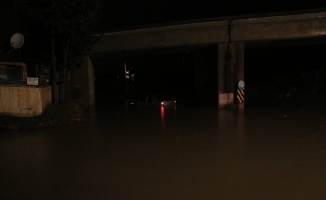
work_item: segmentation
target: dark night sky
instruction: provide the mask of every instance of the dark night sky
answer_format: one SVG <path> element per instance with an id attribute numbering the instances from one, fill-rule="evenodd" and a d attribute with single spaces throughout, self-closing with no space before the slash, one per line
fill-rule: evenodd
<path id="1" fill-rule="evenodd" d="M 166 0 L 140 0 L 136 1 L 132 0 L 103 1 L 104 12 L 98 28 L 101 31 L 143 26 L 154 24 L 169 23 L 177 21 L 199 20 L 222 17 L 268 13 L 294 11 L 300 10 L 321 9 L 326 8 L 326 0 L 276 0 L 248 0 L 244 1 L 236 0 Z"/>
<path id="2" fill-rule="evenodd" d="M 326 0 L 263 0 L 265 1 L 257 0 L 137 0 L 102 0 L 103 10 L 102 17 L 98 24 L 96 31 L 103 32 L 111 30 L 130 28 L 155 24 L 169 23 L 178 21 L 199 20 L 213 18 L 243 15 L 247 15 L 267 13 L 293 11 L 311 9 L 321 9 L 326 8 Z M 4 38 L 13 33 L 19 31 L 17 25 L 16 14 L 13 7 L 13 1 L 2 1 L 0 8 L 0 23 L 2 26 L 0 34 L 0 42 L 2 42 Z"/>

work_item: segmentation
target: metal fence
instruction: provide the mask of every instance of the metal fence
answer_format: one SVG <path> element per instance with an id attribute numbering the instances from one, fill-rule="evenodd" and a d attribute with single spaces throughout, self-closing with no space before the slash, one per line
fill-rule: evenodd
<path id="1" fill-rule="evenodd" d="M 45 86 L 49 84 L 49 71 L 48 67 L 44 66 L 42 63 L 33 61 L 35 62 L 0 62 L 0 86 L 2 85 L 21 86 Z"/>

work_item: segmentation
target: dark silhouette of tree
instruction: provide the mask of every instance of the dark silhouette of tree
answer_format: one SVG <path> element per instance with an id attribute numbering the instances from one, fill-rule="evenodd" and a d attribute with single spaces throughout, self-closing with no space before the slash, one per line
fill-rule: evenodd
<path id="1" fill-rule="evenodd" d="M 99 38 L 93 36 L 96 23 L 99 19 L 101 15 L 101 4 L 100 0 L 15 0 L 15 6 L 20 16 L 20 20 L 23 28 L 35 41 L 35 47 L 32 51 L 39 54 L 39 58 L 51 61 L 52 63 L 52 74 L 53 92 L 56 85 L 59 85 L 59 99 L 54 91 L 53 94 L 55 104 L 57 100 L 64 101 L 71 99 L 70 88 L 70 79 L 71 67 L 76 65 L 80 60 L 81 55 L 93 45 Z M 41 48 L 38 46 L 44 46 Z M 41 52 L 37 50 L 43 50 Z"/>

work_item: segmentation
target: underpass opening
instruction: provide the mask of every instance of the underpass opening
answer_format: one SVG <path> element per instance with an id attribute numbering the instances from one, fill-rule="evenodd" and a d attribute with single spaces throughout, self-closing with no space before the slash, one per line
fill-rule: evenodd
<path id="1" fill-rule="evenodd" d="M 217 99 L 216 93 L 217 89 L 217 50 L 216 45 L 207 45 L 194 47 L 171 49 L 166 49 L 158 51 L 153 51 L 126 53 L 117 53 L 113 56 L 108 54 L 107 57 L 93 55 L 92 59 L 95 75 L 96 105 L 107 106 L 114 105 L 123 106 L 138 99 L 141 96 L 145 94 L 167 94 L 171 95 L 177 99 L 179 105 L 187 104 L 216 105 Z M 126 78 L 126 72 L 128 72 L 128 78 Z"/>
<path id="2" fill-rule="evenodd" d="M 297 107 L 321 105 L 326 98 L 326 72 L 325 68 L 326 64 L 324 53 L 326 49 L 326 45 L 321 40 L 309 41 L 302 40 L 300 41 L 287 41 L 280 43 L 276 43 L 271 46 L 268 44 L 260 44 L 257 46 L 250 46 L 245 51 L 245 68 L 246 90 L 246 106 L 272 106 L 270 105 Z"/>

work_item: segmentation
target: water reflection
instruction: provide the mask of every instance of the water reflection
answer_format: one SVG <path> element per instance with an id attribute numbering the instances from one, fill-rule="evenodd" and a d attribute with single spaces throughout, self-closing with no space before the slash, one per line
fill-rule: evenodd
<path id="1" fill-rule="evenodd" d="M 160 109 L 161 123 L 162 128 L 164 128 L 164 123 L 165 111 L 164 107 L 161 106 Z"/>
<path id="2" fill-rule="evenodd" d="M 236 118 L 235 127 L 236 139 L 239 152 L 240 151 L 242 151 L 245 144 L 245 123 L 244 110 L 238 110 L 237 115 L 236 113 Z"/>
<path id="3" fill-rule="evenodd" d="M 304 113 L 305 115 L 316 118 L 306 119 L 299 112 L 287 111 L 284 119 L 284 112 L 251 110 L 242 111 L 232 110 L 218 110 L 214 108 L 178 108 L 178 110 L 163 109 L 152 111 L 137 109 L 100 109 L 87 120 L 79 124 L 62 127 L 52 127 L 36 130 L 0 134 L 0 199 L 99 199 L 139 199 L 143 200 L 158 199 L 227 199 L 231 200 L 240 199 L 262 199 L 266 200 L 285 199 L 289 200 L 304 199 L 318 200 L 325 198 L 326 175 L 325 148 L 326 144 L 325 127 L 326 118 L 323 112 Z M 319 127 L 311 127 L 312 121 Z"/>

